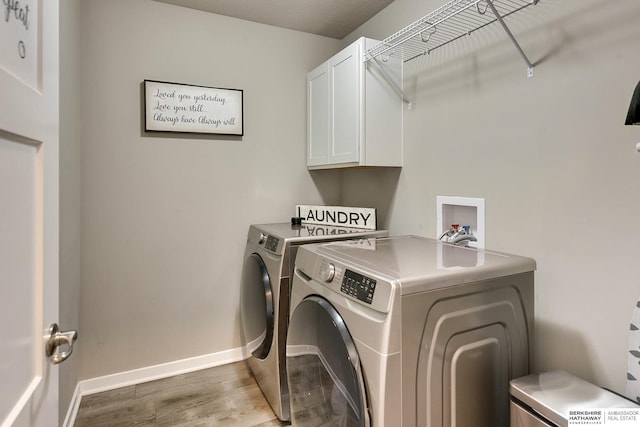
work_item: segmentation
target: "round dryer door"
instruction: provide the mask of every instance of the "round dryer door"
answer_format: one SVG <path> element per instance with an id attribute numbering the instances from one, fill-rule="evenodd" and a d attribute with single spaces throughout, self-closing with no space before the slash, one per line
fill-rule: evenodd
<path id="1" fill-rule="evenodd" d="M 287 372 L 291 403 L 291 416 L 293 425 L 332 425 L 350 427 L 368 426 L 369 422 L 363 378 L 360 361 L 355 345 L 343 320 L 334 307 L 326 300 L 317 296 L 309 296 L 297 306 L 291 317 L 287 339 L 286 354 Z"/>
<path id="2" fill-rule="evenodd" d="M 241 293 L 241 318 L 243 335 L 243 342 L 254 357 L 263 359 L 268 355 L 273 338 L 274 318 L 273 296 L 270 279 L 266 265 L 258 254 L 252 253 L 245 261 L 242 274 Z"/>

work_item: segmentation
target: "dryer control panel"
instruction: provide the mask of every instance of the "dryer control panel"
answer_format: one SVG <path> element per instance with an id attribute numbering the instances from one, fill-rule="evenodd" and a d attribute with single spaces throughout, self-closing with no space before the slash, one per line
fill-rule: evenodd
<path id="1" fill-rule="evenodd" d="M 339 294 L 345 298 L 379 312 L 385 313 L 389 312 L 394 299 L 393 294 L 397 291 L 396 287 L 382 277 L 367 274 L 367 272 L 351 267 L 332 259 L 327 258 L 311 253 L 306 246 L 301 246 L 296 257 L 296 270 L 309 280 L 321 286 Z M 322 290 L 318 294 L 323 295 Z"/>
<path id="2" fill-rule="evenodd" d="M 372 303 L 377 281 L 376 280 L 350 270 L 346 268 L 342 281 L 340 290 L 344 293 L 368 304 Z"/>

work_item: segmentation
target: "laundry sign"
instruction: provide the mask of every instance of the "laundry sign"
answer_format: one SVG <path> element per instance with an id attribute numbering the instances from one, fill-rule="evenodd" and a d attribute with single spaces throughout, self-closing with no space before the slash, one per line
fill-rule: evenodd
<path id="1" fill-rule="evenodd" d="M 296 215 L 301 218 L 304 223 L 318 224 L 349 227 L 372 230 L 376 230 L 377 226 L 376 209 L 372 208 L 346 207 L 334 206 L 296 205 Z"/>

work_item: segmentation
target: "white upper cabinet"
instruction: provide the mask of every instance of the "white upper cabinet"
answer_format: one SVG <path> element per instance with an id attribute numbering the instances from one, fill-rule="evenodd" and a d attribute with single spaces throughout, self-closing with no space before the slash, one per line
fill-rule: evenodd
<path id="1" fill-rule="evenodd" d="M 327 163 L 329 156 L 329 147 L 327 142 L 329 138 L 329 89 L 328 74 L 327 64 L 324 64 L 307 74 L 307 164 L 309 167 Z"/>
<path id="2" fill-rule="evenodd" d="M 363 62 L 364 50 L 379 42 L 369 39 L 361 38 L 309 73 L 307 77 L 307 165 L 309 169 L 338 168 L 364 166 L 377 166 L 402 167 L 402 60 L 392 58 Z"/>

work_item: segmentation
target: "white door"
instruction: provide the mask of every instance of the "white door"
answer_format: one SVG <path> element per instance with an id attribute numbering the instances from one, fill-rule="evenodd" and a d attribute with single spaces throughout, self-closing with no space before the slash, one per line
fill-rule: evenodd
<path id="1" fill-rule="evenodd" d="M 45 355 L 45 334 L 49 325 L 57 320 L 58 312 L 58 125 L 58 7 L 58 0 L 4 1 L 0 18 L 0 323 L 3 329 L 0 344 L 0 421 L 3 426 L 58 426 L 58 370 Z"/>

